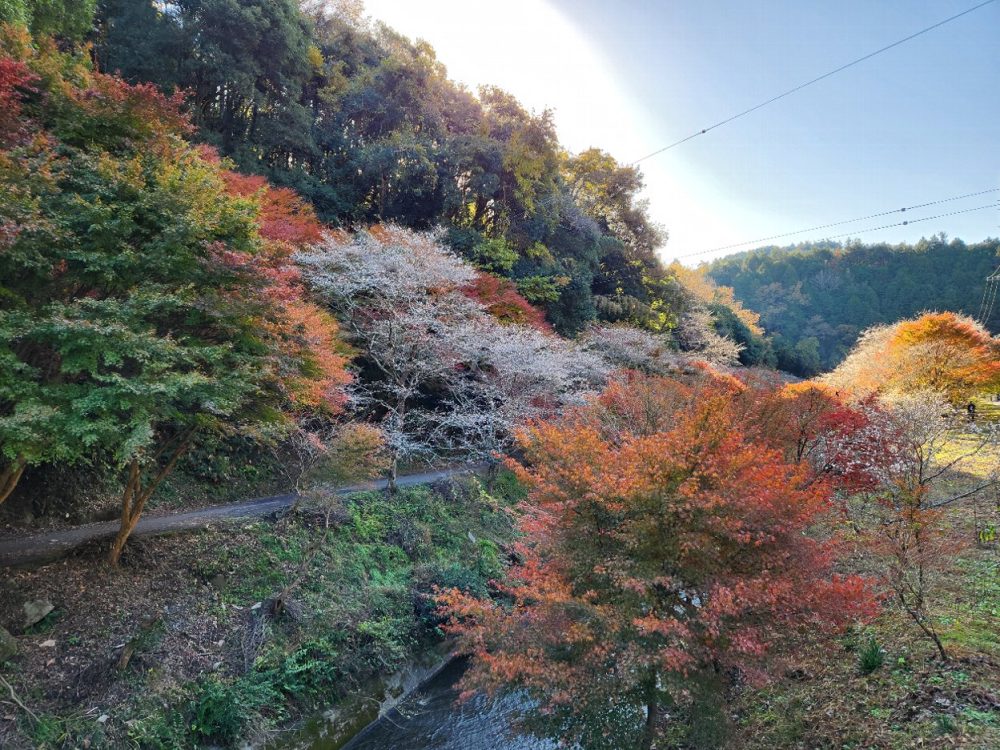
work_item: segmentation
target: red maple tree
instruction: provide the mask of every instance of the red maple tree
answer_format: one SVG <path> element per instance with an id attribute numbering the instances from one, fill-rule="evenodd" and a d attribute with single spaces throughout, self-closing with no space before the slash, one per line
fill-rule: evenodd
<path id="1" fill-rule="evenodd" d="M 800 632 L 832 629 L 874 612 L 876 601 L 865 579 L 832 574 L 836 545 L 805 533 L 831 510 L 831 488 L 808 464 L 787 462 L 780 451 L 744 434 L 737 419 L 741 383 L 708 374 L 692 382 L 635 376 L 612 385 L 597 403 L 561 420 L 536 424 L 519 437 L 524 459 L 513 468 L 531 490 L 520 525 L 524 536 L 516 551 L 518 560 L 500 601 L 484 601 L 455 590 L 442 593 L 440 602 L 461 649 L 474 656 L 463 686 L 468 690 L 524 689 L 544 707 L 560 737 L 589 746 L 650 747 L 667 722 L 664 708 L 682 702 L 686 681 L 696 675 L 736 669 L 747 675 L 764 675 L 768 653 Z"/>
<path id="2" fill-rule="evenodd" d="M 552 332 L 552 328 L 545 319 L 544 312 L 530 303 L 519 293 L 515 284 L 509 280 L 501 278 L 489 273 L 477 272 L 475 279 L 462 290 L 467 296 L 481 303 L 492 316 L 503 322 L 530 326 L 545 332 Z"/>

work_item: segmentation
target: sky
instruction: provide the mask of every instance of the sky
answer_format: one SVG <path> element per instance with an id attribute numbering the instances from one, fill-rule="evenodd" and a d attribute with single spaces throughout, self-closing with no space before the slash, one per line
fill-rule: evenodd
<path id="1" fill-rule="evenodd" d="M 553 109 L 560 140 L 573 153 L 595 145 L 627 163 L 972 6 L 981 0 L 660 0 L 492 0 L 364 0 L 368 14 L 412 38 L 430 41 L 452 78 L 474 90 L 481 84 L 500 85 L 534 110 Z M 1000 187 L 1000 0 L 733 122 L 641 162 L 652 217 L 670 236 L 660 253 L 668 261 L 679 257 L 689 265 L 755 246 L 705 253 L 715 248 Z M 912 242 L 940 231 L 971 242 L 1000 234 L 1000 191 L 985 195 L 781 238 L 775 244 L 822 239 L 847 232 L 863 241 Z M 916 219 L 992 204 L 988 209 L 922 222 Z M 865 230 L 906 220 L 912 224 L 875 231 Z"/>

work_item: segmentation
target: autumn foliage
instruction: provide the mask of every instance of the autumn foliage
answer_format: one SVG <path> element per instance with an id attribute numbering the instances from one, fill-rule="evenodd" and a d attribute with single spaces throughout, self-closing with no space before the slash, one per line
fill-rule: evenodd
<path id="1" fill-rule="evenodd" d="M 339 327 L 334 317 L 308 300 L 301 274 L 292 257 L 293 253 L 321 239 L 323 229 L 312 207 L 291 189 L 273 187 L 262 176 L 242 174 L 228 169 L 220 169 L 220 175 L 230 195 L 247 199 L 255 207 L 262 252 L 253 257 L 245 256 L 243 262 L 252 263 L 268 281 L 268 297 L 282 313 L 276 322 L 267 324 L 289 360 L 301 362 L 301 366 L 287 375 L 285 379 L 288 394 L 295 408 L 338 413 L 346 402 L 344 389 L 350 380 L 346 367 L 345 347 L 339 342 Z M 203 146 L 200 152 L 208 162 L 224 166 L 215 151 Z"/>
<path id="2" fill-rule="evenodd" d="M 524 539 L 516 551 L 519 561 L 502 593 L 507 603 L 484 602 L 453 590 L 440 598 L 461 648 L 475 655 L 464 687 L 491 690 L 521 686 L 562 720 L 566 740 L 580 741 L 598 725 L 605 731 L 624 731 L 620 746 L 647 746 L 658 730 L 660 707 L 680 699 L 684 677 L 731 668 L 762 675 L 768 654 L 802 628 L 809 632 L 831 629 L 872 612 L 873 600 L 865 580 L 832 574 L 836 545 L 805 533 L 831 510 L 831 486 L 806 463 L 792 463 L 779 451 L 743 431 L 736 417 L 741 385 L 732 379 L 710 375 L 688 383 L 663 378 L 631 378 L 614 383 L 594 404 L 562 420 L 540 423 L 522 433 L 519 443 L 525 459 L 514 469 L 531 490 L 521 523 Z"/>
<path id="3" fill-rule="evenodd" d="M 259 203 L 259 227 L 261 236 L 267 240 L 286 243 L 295 246 L 303 246 L 320 241 L 322 235 L 322 226 L 319 222 L 312 207 L 295 192 L 287 188 L 277 188 L 269 184 L 265 178 L 258 175 L 247 175 L 226 169 L 222 176 L 230 192 L 238 196 L 255 198 Z M 217 155 L 205 147 L 202 152 L 210 159 L 218 160 Z"/>
<path id="4" fill-rule="evenodd" d="M 0 26 L 0 96 L 4 117 L 14 118 L 12 133 L 32 134 L 0 143 L 0 503 L 9 496 L 29 467 L 55 463 L 71 471 L 84 463 L 124 474 L 120 531 L 110 557 L 116 562 L 148 499 L 193 443 L 240 435 L 254 441 L 293 431 L 301 415 L 328 420 L 343 408 L 348 374 L 334 318 L 310 302 L 292 256 L 321 234 L 312 209 L 289 190 L 272 188 L 263 179 L 234 174 L 217 156 L 184 140 L 190 129 L 179 96 L 166 97 L 151 85 L 135 85 L 91 70 L 78 56 L 62 53 L 50 39 L 30 44 L 25 32 Z"/>
<path id="5" fill-rule="evenodd" d="M 473 281 L 465 287 L 464 291 L 466 295 L 482 304 L 491 315 L 502 322 L 530 326 L 545 332 L 551 332 L 551 327 L 545 320 L 544 312 L 527 301 L 518 291 L 516 286 L 513 282 L 488 273 L 478 272 Z"/>
<path id="6" fill-rule="evenodd" d="M 939 392 L 955 405 L 981 392 L 1000 387 L 1000 343 L 980 325 L 969 318 L 946 312 L 925 314 L 916 319 L 903 321 L 891 326 L 873 328 L 865 333 L 845 362 L 825 379 L 830 385 L 863 395 L 872 393 L 889 394 L 927 390 Z"/>
<path id="7" fill-rule="evenodd" d="M 21 132 L 22 128 L 19 120 L 20 112 L 21 92 L 34 78 L 24 63 L 10 58 L 0 58 L 0 146 L 11 140 L 13 136 Z"/>

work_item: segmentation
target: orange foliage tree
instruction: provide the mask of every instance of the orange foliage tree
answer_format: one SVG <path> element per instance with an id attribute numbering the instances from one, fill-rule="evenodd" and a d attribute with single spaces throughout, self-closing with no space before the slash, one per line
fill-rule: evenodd
<path id="1" fill-rule="evenodd" d="M 674 277 L 697 298 L 706 304 L 719 303 L 726 305 L 753 333 L 760 335 L 764 332 L 760 325 L 760 314 L 746 308 L 736 299 L 734 291 L 731 287 L 718 285 L 708 276 L 704 267 L 693 269 L 687 267 L 676 261 L 668 267 L 669 273 Z"/>
<path id="2" fill-rule="evenodd" d="M 346 402 L 345 387 L 351 380 L 347 370 L 347 348 L 340 339 L 338 324 L 333 316 L 309 300 L 298 268 L 291 255 L 322 239 L 323 229 L 311 205 L 290 189 L 273 187 L 264 177 L 223 170 L 221 174 L 230 194 L 250 199 L 256 208 L 259 233 L 264 251 L 253 258 L 246 256 L 243 260 L 254 265 L 268 279 L 267 294 L 282 313 L 271 323 L 271 331 L 280 342 L 283 353 L 300 366 L 287 371 L 284 383 L 293 406 L 299 411 L 311 414 L 317 411 L 337 413 Z M 210 161 L 221 162 L 216 152 L 202 146 L 202 153 Z"/>
<path id="3" fill-rule="evenodd" d="M 499 602 L 479 600 L 455 590 L 442 593 L 440 601 L 460 649 L 474 655 L 463 686 L 468 690 L 523 689 L 542 705 L 541 719 L 527 728 L 591 748 L 650 747 L 670 726 L 669 716 L 683 712 L 688 688 L 700 679 L 719 681 L 734 670 L 762 677 L 768 652 L 803 631 L 827 630 L 874 612 L 874 599 L 865 580 L 832 574 L 835 545 L 804 533 L 831 508 L 830 487 L 805 464 L 788 463 L 779 452 L 740 430 L 737 406 L 741 383 L 709 373 L 688 383 L 674 379 L 633 377 L 613 383 L 596 403 L 558 421 L 539 423 L 519 436 L 525 462 L 513 466 L 531 491 L 520 526 L 525 538 L 517 547 L 518 560 Z"/>
<path id="4" fill-rule="evenodd" d="M 859 393 L 909 393 L 920 390 L 939 392 L 955 405 L 983 391 L 1000 387 L 1000 342 L 972 319 L 948 312 L 925 314 L 916 319 L 903 321 L 891 326 L 873 328 L 865 332 L 848 358 L 825 379 L 830 385 Z"/>

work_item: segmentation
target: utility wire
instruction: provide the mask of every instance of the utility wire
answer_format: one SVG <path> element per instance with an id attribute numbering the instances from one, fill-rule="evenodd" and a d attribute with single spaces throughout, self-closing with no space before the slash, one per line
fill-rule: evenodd
<path id="1" fill-rule="evenodd" d="M 1000 284 L 1000 266 L 988 277 L 987 276 L 983 300 L 977 321 L 985 325 L 992 315 L 994 305 L 996 300 L 998 288 Z"/>
<path id="2" fill-rule="evenodd" d="M 747 109 L 693 133 L 681 139 L 637 159 L 631 163 L 632 166 L 676 147 L 708 132 L 741 118 L 810 86 L 905 43 L 994 2 L 996 0 L 986 0 L 978 4 L 903 38 L 845 64 L 788 90 Z"/>
<path id="3" fill-rule="evenodd" d="M 708 132 L 741 118 L 810 86 L 881 54 L 988 5 L 992 4 L 996 0 L 986 0 L 978 4 L 874 51 L 790 89 L 743 111 L 693 133 L 681 139 L 632 161 L 628 166 L 634 167 L 640 163 L 676 147 Z M 562 196 L 552 196 L 539 201 L 538 206 L 547 206 Z M 624 188 L 620 188 L 605 196 L 605 200 L 615 197 Z"/>
<path id="4" fill-rule="evenodd" d="M 980 306 L 977 313 L 976 320 L 981 322 L 985 308 L 985 304 L 987 296 L 992 284 L 991 279 L 992 275 L 987 277 Z"/>
<path id="5" fill-rule="evenodd" d="M 976 211 L 998 207 L 998 202 L 988 204 L 971 208 L 958 210 L 927 217 L 882 225 L 840 234 L 824 236 L 821 240 L 828 240 L 857 235 L 889 228 L 898 227 Z M 676 259 L 687 258 L 717 252 L 715 248 L 701 251 L 672 256 Z"/>
<path id="6" fill-rule="evenodd" d="M 987 285 L 990 291 L 989 300 L 987 305 L 984 309 L 981 318 L 979 322 L 984 325 L 991 316 L 996 297 L 997 287 L 995 282 Z"/>
<path id="7" fill-rule="evenodd" d="M 689 254 L 694 255 L 707 254 L 737 248 L 749 245 L 754 245 L 758 246 L 762 243 L 808 232 L 817 231 L 847 224 L 914 210 L 1000 191 L 1000 187 L 998 187 L 947 198 L 874 213 L 852 219 L 839 221 L 807 228 L 717 247 Z M 689 257 L 681 255 L 677 257 Z"/>

